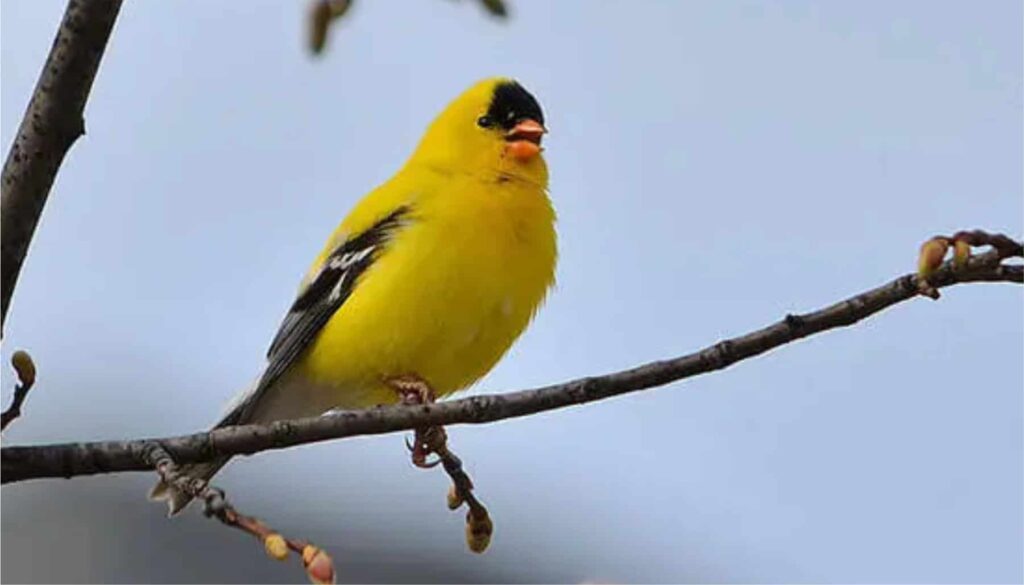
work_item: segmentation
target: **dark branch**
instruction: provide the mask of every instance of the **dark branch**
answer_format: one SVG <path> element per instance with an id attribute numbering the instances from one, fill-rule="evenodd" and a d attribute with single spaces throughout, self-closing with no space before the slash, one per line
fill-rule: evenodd
<path id="1" fill-rule="evenodd" d="M 876 288 L 808 314 L 792 315 L 758 331 L 721 342 L 700 351 L 674 359 L 649 363 L 632 369 L 531 390 L 478 396 L 434 404 L 391 406 L 260 425 L 227 427 L 208 432 L 161 439 L 60 444 L 3 448 L 0 452 L 0 474 L 4 483 L 47 477 L 65 477 L 125 471 L 149 471 L 153 465 L 146 459 L 147 445 L 157 440 L 178 463 L 193 463 L 225 455 L 250 454 L 266 450 L 359 435 L 381 434 L 427 426 L 486 423 L 591 402 L 668 383 L 718 370 L 804 337 L 854 323 L 917 295 L 919 276 L 905 275 Z M 1001 264 L 1002 254 L 995 250 L 971 258 L 961 270 L 947 263 L 927 279 L 936 289 L 969 282 L 1024 282 L 1024 266 Z"/>
<path id="2" fill-rule="evenodd" d="M 67 152 L 78 137 L 84 134 L 83 110 L 122 0 L 70 0 L 54 42 L 3 168 L 0 219 L 0 327 L 4 322 L 24 259 L 57 172 Z"/>

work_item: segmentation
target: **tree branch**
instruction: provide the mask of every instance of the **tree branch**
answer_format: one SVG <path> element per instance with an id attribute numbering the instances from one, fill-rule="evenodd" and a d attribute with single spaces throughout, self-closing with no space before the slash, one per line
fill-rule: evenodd
<path id="1" fill-rule="evenodd" d="M 87 98 L 121 4 L 121 0 L 70 0 L 54 42 L 3 168 L 0 203 L 0 331 L 3 325 L 24 259 L 57 172 L 66 154 L 78 137 L 85 134 L 83 112 Z"/>
<path id="2" fill-rule="evenodd" d="M 0 449 L 0 474 L 4 483 L 49 477 L 67 477 L 126 471 L 152 471 L 152 464 L 147 459 L 148 446 L 158 442 L 180 464 L 208 460 L 217 456 L 245 454 L 346 437 L 387 433 L 429 426 L 491 422 L 596 401 L 665 384 L 720 369 L 813 334 L 850 325 L 918 294 L 921 277 L 907 274 L 881 286 L 813 312 L 801 315 L 790 315 L 767 327 L 714 345 L 683 357 L 649 363 L 632 369 L 525 391 L 477 396 L 433 404 L 388 406 L 356 411 L 344 411 L 318 417 L 276 422 L 268 425 L 246 425 L 168 438 L 13 447 Z M 1005 253 L 995 250 L 970 258 L 963 268 L 956 269 L 950 261 L 928 276 L 928 283 L 936 289 L 971 282 L 1024 282 L 1024 266 L 1002 264 Z"/>

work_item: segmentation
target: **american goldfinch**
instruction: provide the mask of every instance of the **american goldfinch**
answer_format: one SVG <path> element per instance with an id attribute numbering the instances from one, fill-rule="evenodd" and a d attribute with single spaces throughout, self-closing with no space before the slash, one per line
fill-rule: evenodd
<path id="1" fill-rule="evenodd" d="M 547 193 L 548 173 L 540 144 L 545 130 L 543 113 L 536 99 L 513 79 L 495 78 L 480 81 L 454 100 L 430 125 L 414 153 L 397 174 L 362 199 L 329 238 L 299 287 L 299 292 L 269 348 L 267 365 L 252 388 L 239 398 L 217 427 L 318 415 L 333 409 L 355 409 L 396 402 L 400 397 L 391 381 L 411 377 L 425 382 L 438 397 L 463 389 L 487 373 L 528 325 L 553 283 L 556 260 L 555 214 Z M 161 482 L 151 491 L 151 498 L 167 500 L 172 516 L 188 504 L 190 497 Z M 227 462 L 227 458 L 182 468 L 188 476 L 208 479 Z"/>

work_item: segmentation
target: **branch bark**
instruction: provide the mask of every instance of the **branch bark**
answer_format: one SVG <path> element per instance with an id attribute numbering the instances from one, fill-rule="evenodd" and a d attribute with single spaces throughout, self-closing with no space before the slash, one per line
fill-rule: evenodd
<path id="1" fill-rule="evenodd" d="M 701 374 L 719 370 L 791 342 L 827 330 L 852 325 L 891 306 L 917 296 L 922 279 L 915 275 L 905 275 L 881 286 L 813 312 L 801 315 L 787 315 L 780 321 L 751 333 L 721 342 L 691 354 L 606 375 L 585 378 L 541 388 L 502 394 L 483 395 L 433 404 L 379 407 L 374 409 L 341 412 L 319 417 L 276 422 L 268 425 L 246 425 L 168 438 L 13 447 L 0 449 L 0 475 L 3 483 L 50 477 L 68 477 L 126 471 L 152 471 L 152 464 L 146 456 L 154 442 L 163 447 L 179 464 L 208 460 L 218 456 L 245 454 L 346 437 L 386 433 L 429 426 L 487 423 L 591 402 L 662 385 Z M 995 250 L 971 258 L 962 269 L 947 263 L 928 277 L 928 285 L 937 288 L 972 282 L 1024 282 L 1024 266 L 1001 264 L 1005 254 Z"/>
<path id="2" fill-rule="evenodd" d="M 79 136 L 84 134 L 84 107 L 121 4 L 121 0 L 70 0 L 51 49 L 4 165 L 2 173 L 2 194 L 0 198 L 0 325 L 1 332 L 24 259 L 57 172 L 66 154 Z"/>

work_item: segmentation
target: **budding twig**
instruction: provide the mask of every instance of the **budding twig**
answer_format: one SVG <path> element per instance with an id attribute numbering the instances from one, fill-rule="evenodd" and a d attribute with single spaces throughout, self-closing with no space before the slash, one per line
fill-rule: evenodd
<path id="1" fill-rule="evenodd" d="M 474 486 L 472 481 L 464 469 L 460 458 L 455 455 L 444 442 L 435 451 L 439 457 L 444 469 L 453 482 L 449 490 L 447 500 L 449 509 L 456 511 L 464 502 L 468 508 L 466 519 L 466 539 L 468 548 L 473 552 L 480 553 L 484 552 L 489 545 L 493 531 L 493 523 L 486 508 L 477 498 L 473 492 Z"/>
<path id="2" fill-rule="evenodd" d="M 0 430 L 4 430 L 10 423 L 21 415 L 21 408 L 30 390 L 33 386 L 36 378 L 36 367 L 31 357 L 26 351 L 18 350 L 11 356 L 11 362 L 19 380 L 15 388 L 11 404 L 0 416 Z"/>
<path id="3" fill-rule="evenodd" d="M 935 236 L 922 244 L 919 254 L 917 287 L 920 294 L 936 300 L 941 297 L 931 278 L 942 265 L 949 249 L 953 247 L 952 267 L 956 270 L 962 270 L 966 268 L 972 255 L 972 247 L 991 246 L 999 261 L 1013 257 L 1024 257 L 1024 245 L 1003 234 L 991 234 L 982 230 L 960 231 L 951 236 Z"/>
<path id="4" fill-rule="evenodd" d="M 407 443 L 413 464 L 420 468 L 431 468 L 441 464 L 453 483 L 447 495 L 447 504 L 450 510 L 456 510 L 465 503 L 468 508 L 466 519 L 466 540 L 468 548 L 473 552 L 480 553 L 484 552 L 488 546 L 493 532 L 493 523 L 486 508 L 473 493 L 474 486 L 460 459 L 448 446 L 447 433 L 442 425 L 416 427 L 414 431 L 414 439 L 412 444 Z M 422 379 L 410 376 L 389 379 L 388 382 L 400 396 L 403 405 L 432 404 L 435 399 L 435 394 L 431 387 Z M 427 461 L 431 454 L 438 455 L 435 461 Z"/>
<path id="5" fill-rule="evenodd" d="M 332 561 L 329 555 L 318 547 L 306 542 L 287 538 L 257 518 L 245 515 L 237 511 L 227 500 L 223 490 L 211 485 L 205 480 L 188 476 L 181 472 L 171 456 L 159 443 L 152 442 L 147 445 L 144 455 L 146 460 L 158 473 L 164 482 L 204 503 L 203 512 L 205 516 L 215 518 L 225 525 L 235 528 L 254 536 L 261 542 L 267 555 L 277 560 L 287 560 L 290 551 L 297 553 L 302 560 L 308 576 L 314 584 L 333 583 L 335 575 Z"/>
<path id="6" fill-rule="evenodd" d="M 452 481 L 447 496 L 447 507 L 455 511 L 465 503 L 468 508 L 466 519 L 466 539 L 468 548 L 473 552 L 480 553 L 484 552 L 488 546 L 493 532 L 493 523 L 486 508 L 474 494 L 474 484 L 465 470 L 461 460 L 448 446 L 447 434 L 442 426 L 416 429 L 414 443 L 412 447 L 414 464 L 422 468 L 433 467 L 440 463 Z M 438 460 L 426 463 L 425 457 L 430 454 L 437 454 Z"/>

